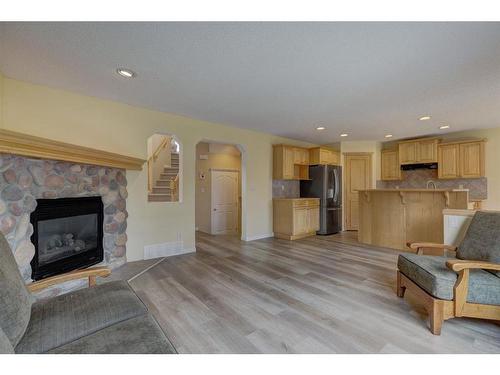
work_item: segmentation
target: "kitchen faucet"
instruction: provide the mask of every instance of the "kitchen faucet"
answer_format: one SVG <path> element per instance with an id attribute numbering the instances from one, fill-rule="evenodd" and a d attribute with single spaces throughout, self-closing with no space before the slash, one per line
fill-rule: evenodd
<path id="1" fill-rule="evenodd" d="M 428 182 L 427 180 L 426 188 L 429 189 L 430 189 L 431 184 L 432 185 L 434 190 L 435 189 L 437 188 L 435 182 L 431 180 L 429 180 Z"/>

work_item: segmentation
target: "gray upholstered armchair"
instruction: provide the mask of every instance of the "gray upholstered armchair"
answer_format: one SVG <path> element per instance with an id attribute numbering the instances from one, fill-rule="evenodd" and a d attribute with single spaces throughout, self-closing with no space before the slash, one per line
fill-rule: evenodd
<path id="1" fill-rule="evenodd" d="M 400 254 L 398 261 L 397 284 L 397 295 L 403 298 L 406 289 L 415 294 L 423 303 L 430 316 L 430 328 L 433 334 L 439 335 L 443 321 L 455 317 L 468 317 L 500 320 L 500 212 L 476 212 L 463 240 L 458 248 L 445 245 L 429 243 L 408 243 L 409 247 L 417 252 L 417 254 Z M 455 253 L 456 258 L 445 256 L 447 251 Z M 438 252 L 440 256 L 432 256 Z"/>
<path id="2" fill-rule="evenodd" d="M 175 350 L 145 306 L 125 281 L 114 281 L 93 287 L 96 276 L 106 276 L 110 272 L 102 267 L 78 271 L 33 283 L 26 287 L 22 278 L 11 250 L 4 237 L 0 232 L 0 353 L 170 353 L 175 353 Z M 30 292 L 77 277 L 89 278 L 90 287 L 65 294 L 46 300 L 34 302 Z"/>

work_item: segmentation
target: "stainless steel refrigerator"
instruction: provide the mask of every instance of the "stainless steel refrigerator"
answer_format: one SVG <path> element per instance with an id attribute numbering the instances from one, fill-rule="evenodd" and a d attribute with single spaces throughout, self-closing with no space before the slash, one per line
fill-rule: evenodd
<path id="1" fill-rule="evenodd" d="M 320 198 L 320 228 L 317 234 L 324 235 L 334 234 L 341 231 L 342 223 L 342 170 L 340 166 L 324 165 L 309 166 L 309 176 L 310 180 L 304 180 L 300 181 L 300 193 L 301 197 L 308 197 Z"/>

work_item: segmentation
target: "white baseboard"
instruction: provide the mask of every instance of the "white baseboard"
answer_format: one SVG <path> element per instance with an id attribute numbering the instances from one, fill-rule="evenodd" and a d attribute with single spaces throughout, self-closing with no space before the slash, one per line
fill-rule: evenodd
<path id="1" fill-rule="evenodd" d="M 274 237 L 274 233 L 270 233 L 268 234 L 264 234 L 251 236 L 247 236 L 243 238 L 243 241 L 252 241 L 267 238 Z"/>
<path id="2" fill-rule="evenodd" d="M 184 247 L 183 241 L 176 241 L 172 242 L 158 244 L 148 245 L 144 246 L 144 260 L 164 257 L 168 257 L 178 255 L 195 252 L 197 250 L 193 247 Z"/>

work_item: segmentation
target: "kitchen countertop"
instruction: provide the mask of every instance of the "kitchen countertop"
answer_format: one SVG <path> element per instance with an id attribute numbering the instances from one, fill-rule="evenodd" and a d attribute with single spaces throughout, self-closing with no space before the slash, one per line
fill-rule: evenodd
<path id="1" fill-rule="evenodd" d="M 475 212 L 477 212 L 477 210 L 465 209 L 450 209 L 448 208 L 443 210 L 443 215 L 456 216 L 474 216 Z"/>

